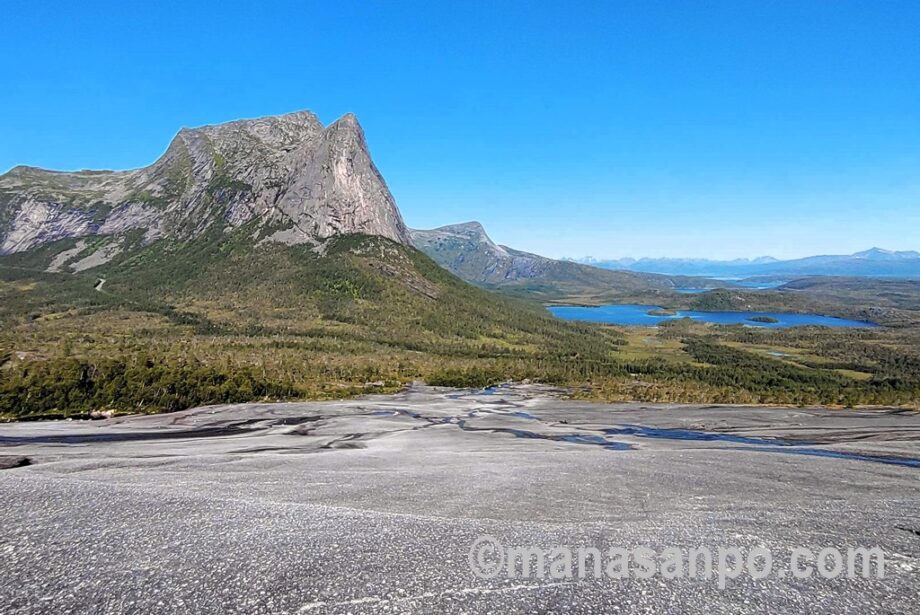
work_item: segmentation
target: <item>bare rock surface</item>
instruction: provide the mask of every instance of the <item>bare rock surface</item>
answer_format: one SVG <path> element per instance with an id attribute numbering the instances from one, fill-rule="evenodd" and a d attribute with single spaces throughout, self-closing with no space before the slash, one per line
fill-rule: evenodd
<path id="1" fill-rule="evenodd" d="M 160 159 L 148 167 L 129 171 L 97 171 L 57 172 L 19 166 L 0 177 L 0 254 L 22 252 L 60 239 L 123 234 L 136 230 L 145 244 L 162 237 L 182 240 L 195 238 L 214 226 L 227 230 L 256 220 L 256 232 L 266 235 L 281 233 L 287 243 L 314 243 L 338 234 L 359 233 L 383 236 L 408 245 L 409 235 L 392 196 L 370 156 L 363 131 L 354 115 L 348 114 L 326 127 L 311 112 L 304 112 L 181 130 Z M 79 268 L 96 263 L 85 259 L 92 254 L 82 253 Z"/>
<path id="2" fill-rule="evenodd" d="M 4 505 L 0 510 L 0 603 L 5 613 L 82 612 L 111 613 L 433 613 L 620 612 L 624 613 L 915 612 L 920 582 L 920 454 L 920 414 L 897 410 L 598 404 L 561 399 L 561 391 L 535 385 L 499 387 L 480 391 L 415 387 L 401 394 L 331 402 L 213 406 L 164 415 L 0 425 L 0 447 L 32 464 L 0 471 Z M 487 533 L 506 545 L 627 547 L 765 547 L 779 556 L 794 547 L 880 546 L 888 556 L 885 579 L 737 578 L 721 590 L 715 582 L 698 579 L 481 579 L 471 572 L 468 556 L 473 541 Z"/>

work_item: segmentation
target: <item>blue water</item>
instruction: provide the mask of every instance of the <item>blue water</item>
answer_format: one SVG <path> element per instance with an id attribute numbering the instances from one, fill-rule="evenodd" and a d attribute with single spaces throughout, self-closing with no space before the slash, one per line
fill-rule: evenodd
<path id="1" fill-rule="evenodd" d="M 814 314 L 799 314 L 764 312 L 723 312 L 679 311 L 670 316 L 650 315 L 650 311 L 661 310 L 658 306 L 609 304 L 596 307 L 564 306 L 552 306 L 547 309 L 556 316 L 565 320 L 578 320 L 613 324 L 639 326 L 655 326 L 668 320 L 687 318 L 709 323 L 726 325 L 737 324 L 770 328 L 816 325 L 831 327 L 877 327 L 874 323 L 850 320 Z M 779 321 L 774 323 L 755 322 L 749 319 L 757 316 L 767 316 Z"/>
<path id="2" fill-rule="evenodd" d="M 764 446 L 792 446 L 806 444 L 800 440 L 795 442 L 772 438 L 760 438 L 743 436 L 732 434 L 675 428 L 659 428 L 636 425 L 624 425 L 616 428 L 607 428 L 602 431 L 609 435 L 629 435 L 643 438 L 677 440 L 700 441 L 715 441 Z"/>
<path id="3" fill-rule="evenodd" d="M 740 280 L 734 279 L 733 282 L 737 285 L 745 289 L 756 290 L 767 290 L 777 288 L 787 282 L 781 281 L 756 281 Z M 715 290 L 717 288 L 689 287 L 673 288 L 673 291 L 684 294 L 699 294 Z"/>
<path id="4" fill-rule="evenodd" d="M 788 282 L 784 281 L 757 281 L 743 280 L 737 283 L 743 287 L 753 289 L 764 290 L 777 288 Z"/>
<path id="5" fill-rule="evenodd" d="M 758 438 L 725 433 L 707 432 L 675 428 L 659 428 L 636 425 L 624 425 L 619 427 L 603 429 L 604 433 L 610 435 L 628 435 L 644 438 L 695 441 L 717 441 L 750 446 L 739 446 L 737 450 L 753 450 L 765 452 L 777 452 L 789 454 L 872 462 L 909 467 L 920 467 L 920 459 L 887 455 L 879 455 L 847 451 L 813 448 L 809 442 L 801 440 L 787 440 L 772 438 Z"/>

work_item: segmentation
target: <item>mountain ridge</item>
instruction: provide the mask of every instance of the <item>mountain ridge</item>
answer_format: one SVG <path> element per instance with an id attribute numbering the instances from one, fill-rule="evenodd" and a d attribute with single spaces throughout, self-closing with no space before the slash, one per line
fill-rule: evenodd
<path id="1" fill-rule="evenodd" d="M 198 237 L 212 224 L 228 230 L 259 219 L 260 240 L 316 244 L 335 235 L 355 233 L 383 236 L 408 246 L 409 240 L 406 226 L 385 181 L 371 159 L 362 127 L 350 112 L 325 127 L 311 111 L 300 111 L 288 114 L 180 129 L 160 158 L 143 168 L 119 171 L 50 171 L 21 164 L 0 177 L 0 255 L 25 251 L 60 239 L 105 236 L 110 238 L 109 252 L 123 252 L 126 232 L 141 231 L 140 243 L 145 246 L 160 238 L 186 240 Z"/>
<path id="2" fill-rule="evenodd" d="M 613 271 L 574 262 L 553 259 L 494 243 L 480 222 L 472 221 L 425 230 L 409 229 L 412 244 L 446 269 L 469 283 L 486 288 L 523 293 L 549 300 L 571 297 L 596 298 L 623 292 L 669 292 L 680 286 L 699 285 L 703 287 L 714 287 L 713 281 L 624 271 Z"/>
<path id="3" fill-rule="evenodd" d="M 795 259 L 782 260 L 766 257 L 725 261 L 687 258 L 629 258 L 604 260 L 587 257 L 573 261 L 598 267 L 672 275 L 737 276 L 765 276 L 776 275 L 797 276 L 820 275 L 849 275 L 873 277 L 920 277 L 920 251 L 893 251 L 874 247 L 869 249 L 845 255 L 818 255 Z"/>

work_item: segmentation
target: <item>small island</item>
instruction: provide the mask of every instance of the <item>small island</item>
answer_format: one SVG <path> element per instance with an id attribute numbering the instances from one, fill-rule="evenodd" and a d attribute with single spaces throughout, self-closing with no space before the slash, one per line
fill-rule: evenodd
<path id="1" fill-rule="evenodd" d="M 651 316 L 668 317 L 675 316 L 678 310 L 661 308 L 648 311 L 647 315 Z"/>
<path id="2" fill-rule="evenodd" d="M 779 320 L 775 318 L 768 316 L 763 315 L 754 316 L 749 318 L 748 320 L 753 322 L 774 324 L 779 322 Z"/>

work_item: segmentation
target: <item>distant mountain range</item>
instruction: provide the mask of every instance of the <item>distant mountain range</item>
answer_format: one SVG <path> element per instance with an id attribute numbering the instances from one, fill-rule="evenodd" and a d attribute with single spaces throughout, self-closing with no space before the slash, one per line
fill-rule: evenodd
<path id="1" fill-rule="evenodd" d="M 780 260 L 769 257 L 723 261 L 703 259 L 655 258 L 600 260 L 591 258 L 573 259 L 577 262 L 607 269 L 674 275 L 690 275 L 711 277 L 734 278 L 762 276 L 784 278 L 816 275 L 920 278 L 920 251 L 895 251 L 873 248 L 847 255 L 822 255 L 790 260 Z"/>

